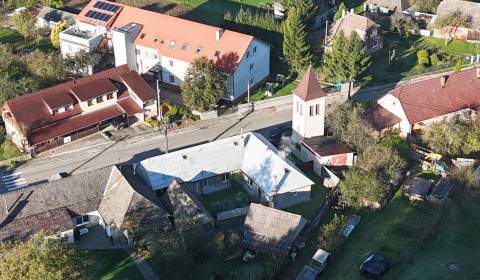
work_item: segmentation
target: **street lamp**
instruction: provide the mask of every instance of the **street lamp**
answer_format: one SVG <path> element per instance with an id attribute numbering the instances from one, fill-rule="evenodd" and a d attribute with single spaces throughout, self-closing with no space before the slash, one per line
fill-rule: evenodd
<path id="1" fill-rule="evenodd" d="M 163 117 L 163 107 L 161 103 L 160 93 L 160 89 L 159 84 L 158 73 L 156 76 L 157 101 L 157 113 L 158 111 L 157 119 L 162 125 L 166 143 L 165 153 L 168 153 L 168 128 L 166 123 Z"/>

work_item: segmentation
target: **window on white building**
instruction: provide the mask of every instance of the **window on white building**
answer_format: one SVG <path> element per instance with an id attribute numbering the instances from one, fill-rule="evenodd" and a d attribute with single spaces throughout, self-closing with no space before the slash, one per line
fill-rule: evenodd
<path id="1" fill-rule="evenodd" d="M 83 215 L 85 216 L 79 216 L 75 218 L 75 222 L 77 226 L 80 225 L 82 225 L 89 222 L 89 216 L 87 215 Z"/>
<path id="2" fill-rule="evenodd" d="M 103 96 L 98 97 L 96 99 L 96 103 L 99 104 L 97 103 L 102 103 L 103 101 Z"/>
<path id="3" fill-rule="evenodd" d="M 175 83 L 175 76 L 171 75 L 169 75 L 169 82 L 171 83 Z"/>
<path id="4" fill-rule="evenodd" d="M 92 106 L 93 104 L 93 99 L 91 99 L 87 101 L 88 106 Z"/>
<path id="5" fill-rule="evenodd" d="M 183 43 L 181 47 L 181 50 L 185 50 L 188 46 L 188 43 Z"/>
<path id="6" fill-rule="evenodd" d="M 113 99 L 113 93 L 108 93 L 107 96 L 107 100 L 109 100 Z"/>
<path id="7" fill-rule="evenodd" d="M 309 108 L 309 114 L 310 116 L 314 116 L 315 114 L 314 110 L 314 106 L 312 104 Z"/>
<path id="8" fill-rule="evenodd" d="M 173 60 L 169 60 L 169 64 L 172 68 L 174 65 L 174 64 Z"/>
<path id="9" fill-rule="evenodd" d="M 197 53 L 197 54 L 201 52 L 202 48 L 201 46 L 197 46 L 196 50 L 195 48 L 195 53 Z"/>
<path id="10" fill-rule="evenodd" d="M 316 109 L 315 111 L 317 112 L 315 112 L 317 116 L 318 115 L 320 114 L 320 104 L 317 104 L 315 105 Z"/>
<path id="11" fill-rule="evenodd" d="M 136 49 L 136 53 L 137 55 L 141 55 L 141 50 L 140 49 Z"/>

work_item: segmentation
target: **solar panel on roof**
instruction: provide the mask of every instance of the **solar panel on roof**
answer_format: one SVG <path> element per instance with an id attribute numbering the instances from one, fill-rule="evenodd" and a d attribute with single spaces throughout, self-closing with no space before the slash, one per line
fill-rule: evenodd
<path id="1" fill-rule="evenodd" d="M 107 14 L 90 10 L 84 15 L 87 17 L 98 20 L 104 21 L 108 21 L 111 17 L 111 15 L 107 15 Z"/>
<path id="2" fill-rule="evenodd" d="M 110 12 L 114 12 L 118 11 L 119 7 L 118 5 L 110 4 L 112 3 L 108 3 L 101 1 L 99 1 L 95 3 L 94 8 L 95 8 L 103 10 Z"/>

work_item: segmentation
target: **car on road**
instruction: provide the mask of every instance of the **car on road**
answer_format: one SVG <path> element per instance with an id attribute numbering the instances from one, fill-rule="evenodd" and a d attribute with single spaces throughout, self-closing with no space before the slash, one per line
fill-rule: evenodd
<path id="1" fill-rule="evenodd" d="M 122 129 L 126 127 L 126 125 L 125 121 L 118 119 L 113 119 L 112 121 L 111 119 L 111 124 L 114 128 L 116 130 Z"/>

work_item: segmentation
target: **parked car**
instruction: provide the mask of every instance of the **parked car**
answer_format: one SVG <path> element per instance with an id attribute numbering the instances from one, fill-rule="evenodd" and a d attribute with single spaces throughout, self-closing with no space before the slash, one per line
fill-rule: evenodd
<path id="1" fill-rule="evenodd" d="M 360 267 L 360 274 L 363 276 L 367 277 L 369 279 L 378 279 L 387 272 L 391 265 L 390 264 L 389 260 L 383 255 L 379 253 L 373 253 L 364 261 Z"/>
<path id="2" fill-rule="evenodd" d="M 116 130 L 122 129 L 126 127 L 126 125 L 125 121 L 118 119 L 113 119 L 111 122 L 111 124 L 114 128 Z"/>

